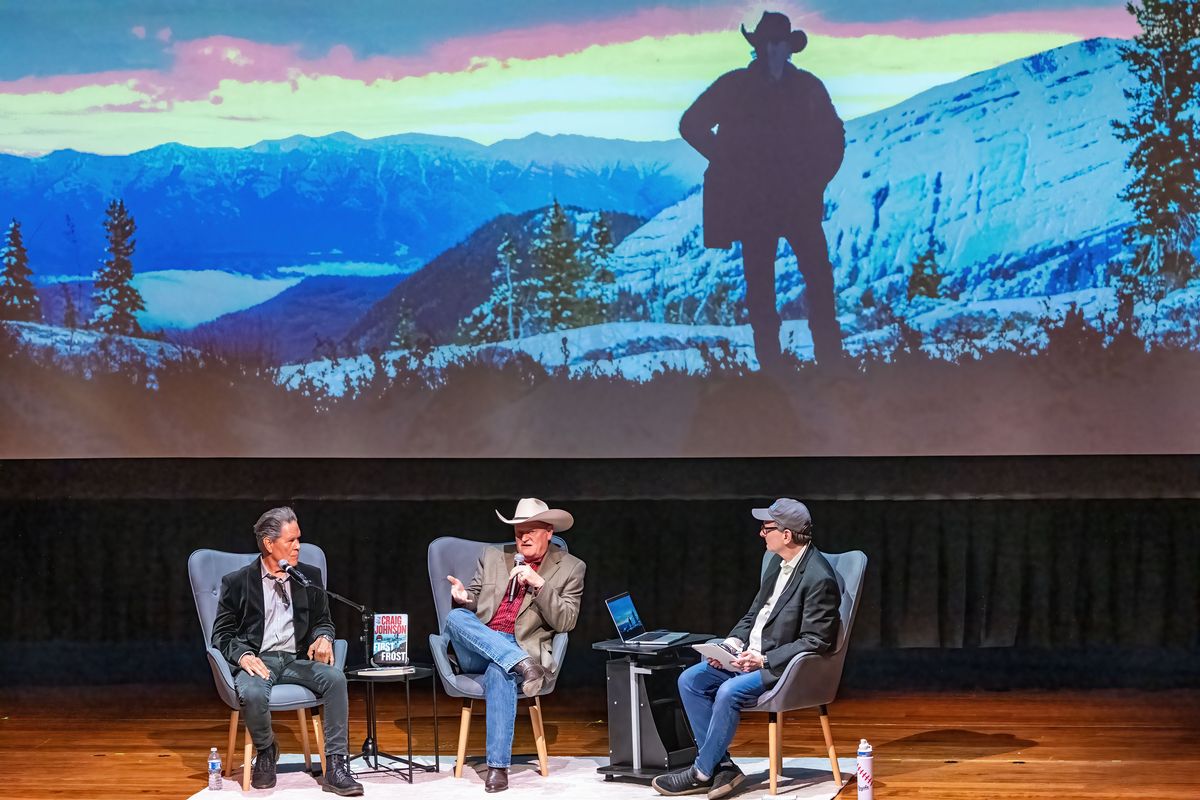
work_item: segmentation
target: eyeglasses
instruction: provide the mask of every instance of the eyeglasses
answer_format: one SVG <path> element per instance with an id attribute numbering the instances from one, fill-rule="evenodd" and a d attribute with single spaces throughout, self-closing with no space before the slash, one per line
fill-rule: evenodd
<path id="1" fill-rule="evenodd" d="M 768 533 L 780 530 L 776 525 L 768 526 L 767 524 L 763 524 L 760 528 L 760 532 L 764 533 Z"/>

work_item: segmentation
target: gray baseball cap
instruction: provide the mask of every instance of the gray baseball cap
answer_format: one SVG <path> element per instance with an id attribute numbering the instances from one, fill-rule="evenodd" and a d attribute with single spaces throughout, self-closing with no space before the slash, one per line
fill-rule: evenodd
<path id="1" fill-rule="evenodd" d="M 811 516 L 806 506 L 800 501 L 789 498 L 779 498 L 767 508 L 755 508 L 750 512 L 754 518 L 763 521 L 774 521 L 783 529 L 787 529 L 796 532 L 805 532 L 812 524 Z"/>

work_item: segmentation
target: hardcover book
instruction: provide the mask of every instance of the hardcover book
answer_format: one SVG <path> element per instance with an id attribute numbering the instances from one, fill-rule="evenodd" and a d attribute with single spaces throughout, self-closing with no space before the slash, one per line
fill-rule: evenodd
<path id="1" fill-rule="evenodd" d="M 408 614 L 374 614 L 370 662 L 375 666 L 395 666 L 408 664 Z"/>

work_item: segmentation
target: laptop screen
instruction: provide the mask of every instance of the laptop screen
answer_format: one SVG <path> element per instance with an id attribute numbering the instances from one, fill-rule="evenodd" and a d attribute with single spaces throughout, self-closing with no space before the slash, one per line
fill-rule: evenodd
<path id="1" fill-rule="evenodd" d="M 637 612 L 631 597 L 627 591 L 605 601 L 610 614 L 618 630 L 621 639 L 626 640 L 645 632 L 645 628 Z"/>

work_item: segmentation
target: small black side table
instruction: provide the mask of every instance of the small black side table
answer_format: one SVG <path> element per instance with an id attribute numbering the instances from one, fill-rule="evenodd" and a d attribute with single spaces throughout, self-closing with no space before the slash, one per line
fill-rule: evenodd
<path id="1" fill-rule="evenodd" d="M 440 772 L 440 746 L 436 699 L 437 695 L 436 680 L 431 681 L 433 692 L 434 745 L 435 765 L 413 764 L 410 684 L 414 680 L 430 678 L 436 673 L 431 666 L 415 666 L 413 672 L 402 674 L 375 674 L 365 670 L 364 666 L 346 668 L 347 681 L 364 683 L 366 690 L 366 706 L 367 736 L 363 743 L 362 752 L 351 757 L 350 762 L 361 758 L 370 769 L 357 774 L 392 773 L 412 783 L 414 767 L 426 772 Z M 374 689 L 376 683 L 390 683 L 403 682 L 405 686 L 405 703 L 407 738 L 407 758 L 399 757 L 379 750 Z M 407 770 L 380 763 L 380 756 L 408 765 Z"/>

